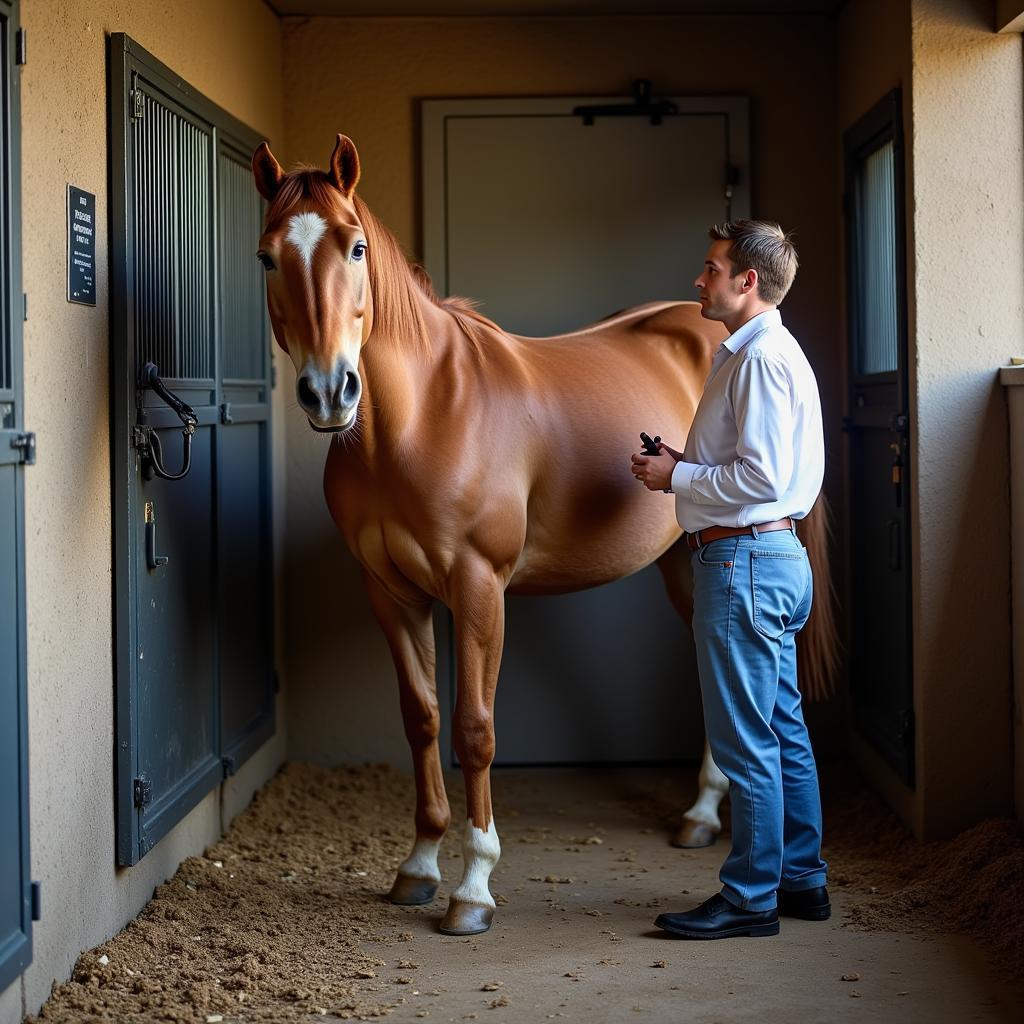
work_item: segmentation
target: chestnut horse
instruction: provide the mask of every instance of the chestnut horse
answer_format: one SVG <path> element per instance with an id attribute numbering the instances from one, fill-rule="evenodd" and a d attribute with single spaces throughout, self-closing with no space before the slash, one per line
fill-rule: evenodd
<path id="1" fill-rule="evenodd" d="M 495 910 L 488 879 L 501 851 L 492 812 L 489 772 L 495 749 L 493 708 L 503 642 L 504 594 L 557 594 L 615 581 L 657 561 L 673 603 L 687 622 L 691 616 L 688 552 L 679 550 L 673 499 L 638 487 L 628 461 L 641 429 L 654 429 L 681 449 L 725 328 L 702 318 L 697 302 L 661 302 L 630 309 L 572 334 L 541 339 L 512 336 L 459 300 L 438 300 L 423 272 L 409 266 L 396 240 L 355 193 L 360 164 L 353 142 L 339 134 L 328 172 L 304 169 L 285 174 L 264 142 L 253 156 L 256 187 L 270 203 L 257 255 L 266 268 L 267 299 L 275 336 L 296 367 L 298 402 L 315 431 L 333 432 L 323 483 L 331 515 L 362 568 L 366 591 L 393 654 L 416 779 L 416 842 L 399 870 L 389 898 L 400 905 L 430 902 L 439 886 L 438 848 L 451 821 L 438 747 L 439 727 L 431 605 L 435 597 L 450 608 L 454 620 L 458 688 L 452 728 L 465 781 L 468 815 L 464 844 L 464 872 L 441 924 L 442 933 L 465 935 L 487 930 Z M 825 514 L 820 502 L 800 528 L 817 579 L 818 611 L 803 632 L 804 693 L 826 686 L 834 650 L 825 549 Z M 675 839 L 678 845 L 707 845 L 719 830 L 717 810 L 728 784 L 705 748 L 700 794 Z"/>

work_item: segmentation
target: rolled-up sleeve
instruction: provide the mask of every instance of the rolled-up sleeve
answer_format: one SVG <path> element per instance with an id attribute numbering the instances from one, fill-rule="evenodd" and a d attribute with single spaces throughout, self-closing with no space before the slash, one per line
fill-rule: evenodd
<path id="1" fill-rule="evenodd" d="M 758 351 L 744 358 L 733 379 L 731 399 L 736 413 L 737 433 L 736 460 L 726 465 L 716 466 L 698 465 L 681 461 L 676 464 L 672 476 L 672 491 L 693 503 L 732 506 L 775 502 L 787 491 L 793 476 L 794 395 L 792 378 L 785 364 Z"/>

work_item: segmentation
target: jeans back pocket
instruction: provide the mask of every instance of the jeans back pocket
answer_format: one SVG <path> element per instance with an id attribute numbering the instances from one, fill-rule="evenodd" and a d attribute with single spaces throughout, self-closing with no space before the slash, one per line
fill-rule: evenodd
<path id="1" fill-rule="evenodd" d="M 775 640 L 781 638 L 789 625 L 806 590 L 809 572 L 805 553 L 803 549 L 797 551 L 751 551 L 751 581 L 754 628 L 766 638 Z"/>

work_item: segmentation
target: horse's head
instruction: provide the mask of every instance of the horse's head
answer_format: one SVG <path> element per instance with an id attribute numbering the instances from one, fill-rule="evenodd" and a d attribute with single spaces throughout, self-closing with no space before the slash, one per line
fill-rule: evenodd
<path id="1" fill-rule="evenodd" d="M 359 159 L 353 142 L 339 133 L 328 172 L 307 169 L 285 173 L 264 141 L 253 155 L 253 172 L 258 190 L 270 203 L 257 254 L 266 271 L 267 302 L 275 336 L 296 367 L 298 402 L 315 430 L 329 432 L 345 430 L 355 424 L 362 387 L 359 371 L 360 351 L 373 326 L 372 290 L 369 284 L 366 231 L 358 215 L 354 192 L 359 176 Z"/>

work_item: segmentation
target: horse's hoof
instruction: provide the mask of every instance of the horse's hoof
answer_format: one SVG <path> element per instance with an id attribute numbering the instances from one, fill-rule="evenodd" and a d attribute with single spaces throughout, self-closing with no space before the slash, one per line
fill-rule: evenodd
<path id="1" fill-rule="evenodd" d="M 409 876 L 398 873 L 388 896 L 390 903 L 401 905 L 420 905 L 429 903 L 434 899 L 440 883 L 434 879 Z"/>
<path id="2" fill-rule="evenodd" d="M 688 818 L 685 818 L 669 842 L 673 847 L 690 849 L 707 847 L 714 844 L 718 835 L 718 831 L 708 824 Z"/>
<path id="3" fill-rule="evenodd" d="M 464 936 L 478 934 L 489 930 L 494 914 L 494 908 L 474 903 L 466 902 L 452 898 L 449 904 L 448 910 L 439 926 L 441 933 L 448 935 Z"/>

